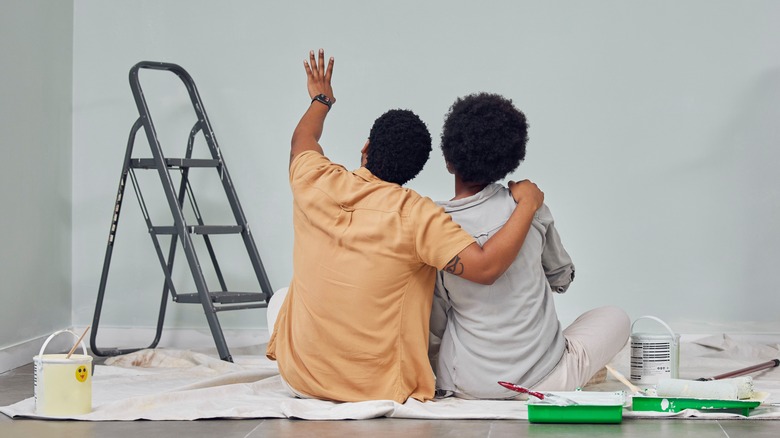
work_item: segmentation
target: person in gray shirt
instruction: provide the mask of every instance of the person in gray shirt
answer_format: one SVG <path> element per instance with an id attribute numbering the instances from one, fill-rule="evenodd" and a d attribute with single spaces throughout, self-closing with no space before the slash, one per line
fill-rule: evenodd
<path id="1" fill-rule="evenodd" d="M 536 214 L 521 250 L 510 268 L 493 285 L 481 285 L 444 271 L 438 272 L 430 324 L 429 356 L 435 373 L 438 394 L 473 399 L 497 399 L 518 398 L 518 394 L 498 385 L 497 381 L 507 381 L 538 390 L 573 390 L 584 385 L 626 345 L 630 331 L 630 321 L 624 310 L 611 306 L 596 308 L 582 315 L 564 330 L 557 317 L 552 293 L 565 293 L 574 279 L 574 264 L 562 244 L 549 208 L 543 204 Z M 446 116 L 441 138 L 441 146 L 448 170 L 455 176 L 455 198 L 438 203 L 481 245 L 500 229 L 515 208 L 510 190 L 497 182 L 516 169 L 525 157 L 528 127 L 525 115 L 514 107 L 511 100 L 495 94 L 479 93 L 456 99 Z"/>

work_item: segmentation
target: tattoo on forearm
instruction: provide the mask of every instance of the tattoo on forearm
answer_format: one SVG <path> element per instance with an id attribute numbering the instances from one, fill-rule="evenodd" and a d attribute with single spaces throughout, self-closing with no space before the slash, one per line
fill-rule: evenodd
<path id="1" fill-rule="evenodd" d="M 457 255 L 445 266 L 444 271 L 454 275 L 460 276 L 464 270 L 464 266 L 462 262 L 461 264 L 460 257 Z"/>

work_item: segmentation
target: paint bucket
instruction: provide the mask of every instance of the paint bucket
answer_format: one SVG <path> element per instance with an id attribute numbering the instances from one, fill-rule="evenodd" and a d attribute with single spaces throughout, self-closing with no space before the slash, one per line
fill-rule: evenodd
<path id="1" fill-rule="evenodd" d="M 652 385 L 657 384 L 660 379 L 669 378 L 678 378 L 679 364 L 679 334 L 675 334 L 667 324 L 655 316 L 643 316 L 632 322 L 630 341 L 631 352 L 630 363 L 630 379 L 640 384 Z M 660 334 L 644 333 L 634 333 L 634 325 L 639 321 L 645 319 L 654 320 L 663 326 L 669 332 Z"/>
<path id="2" fill-rule="evenodd" d="M 90 413 L 92 409 L 92 357 L 88 355 L 84 342 L 80 342 L 82 354 L 72 354 L 68 359 L 66 354 L 44 354 L 45 348 L 54 337 L 62 333 L 71 333 L 79 340 L 78 335 L 68 330 L 60 330 L 49 336 L 41 347 L 39 355 L 33 357 L 34 367 L 34 385 L 35 411 L 37 415 L 52 416 L 70 416 Z"/>

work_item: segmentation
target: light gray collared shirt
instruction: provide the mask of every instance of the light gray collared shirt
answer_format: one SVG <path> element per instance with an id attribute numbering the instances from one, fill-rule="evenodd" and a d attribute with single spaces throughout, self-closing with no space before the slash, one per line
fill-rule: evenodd
<path id="1" fill-rule="evenodd" d="M 438 272 L 431 321 L 431 361 L 437 376 L 437 389 L 452 391 L 473 398 L 511 398 L 518 395 L 498 385 L 496 381 L 507 381 L 530 387 L 542 380 L 557 365 L 565 350 L 565 342 L 555 309 L 552 292 L 564 293 L 574 278 L 574 265 L 562 245 L 548 206 L 543 205 L 536 213 L 525 241 L 516 259 L 507 271 L 492 286 L 481 285 L 442 271 Z M 509 190 L 498 184 L 490 184 L 478 194 L 459 200 L 439 202 L 446 212 L 482 245 L 504 225 L 517 206 Z M 440 338 L 440 347 L 437 352 L 436 345 Z"/>

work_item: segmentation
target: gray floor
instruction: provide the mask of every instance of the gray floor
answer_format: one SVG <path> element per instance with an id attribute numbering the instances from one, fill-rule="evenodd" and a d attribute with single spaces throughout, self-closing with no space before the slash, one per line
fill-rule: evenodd
<path id="1" fill-rule="evenodd" d="M 352 421 L 312 421 L 271 419 L 239 420 L 99 422 L 57 421 L 46 421 L 26 419 L 13 420 L 0 413 L 0 438 L 53 436 L 87 438 L 92 437 L 140 438 L 175 437 L 280 437 L 289 436 L 326 438 L 347 436 L 376 438 L 404 436 L 414 437 L 499 437 L 549 436 L 562 437 L 601 436 L 618 437 L 748 437 L 755 438 L 780 436 L 780 421 L 702 420 L 628 420 L 616 425 L 578 425 L 530 424 L 525 421 L 493 420 L 433 420 L 383 419 Z M 33 396 L 33 365 L 29 364 L 0 375 L 0 405 L 5 406 Z"/>

